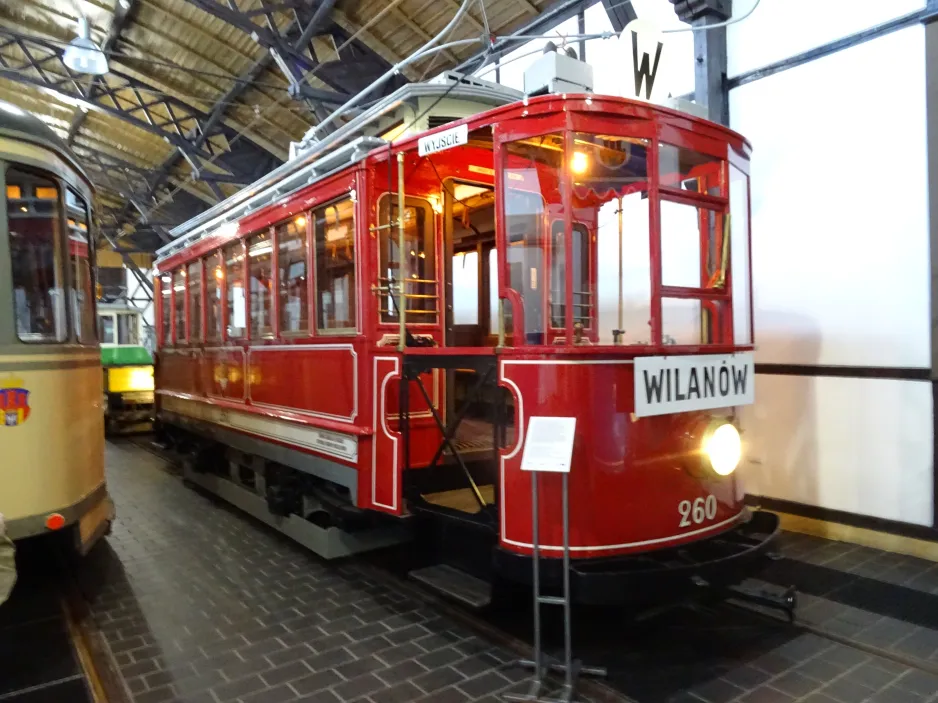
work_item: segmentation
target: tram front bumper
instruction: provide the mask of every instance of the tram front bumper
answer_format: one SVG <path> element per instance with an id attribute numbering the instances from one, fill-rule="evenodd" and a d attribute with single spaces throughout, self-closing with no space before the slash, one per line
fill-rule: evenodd
<path id="1" fill-rule="evenodd" d="M 721 590 L 738 584 L 745 579 L 756 575 L 767 564 L 781 530 L 778 516 L 771 512 L 755 511 L 749 520 L 724 533 L 674 548 L 616 557 L 592 559 L 574 559 L 571 563 L 571 589 L 573 601 L 584 604 L 649 606 Z M 531 557 L 496 549 L 495 570 L 509 580 L 530 584 L 532 580 Z M 541 580 L 549 588 L 560 588 L 562 577 L 562 561 L 558 558 L 547 558 L 541 555 Z"/>
<path id="2" fill-rule="evenodd" d="M 115 515 L 115 509 L 106 489 L 106 485 L 102 483 L 91 493 L 77 503 L 60 509 L 7 520 L 5 524 L 7 536 L 14 541 L 39 536 L 74 530 L 76 541 L 76 547 L 80 553 L 85 554 L 100 537 L 104 535 Z M 61 516 L 60 526 L 55 529 L 48 527 L 49 518 L 54 515 Z"/>

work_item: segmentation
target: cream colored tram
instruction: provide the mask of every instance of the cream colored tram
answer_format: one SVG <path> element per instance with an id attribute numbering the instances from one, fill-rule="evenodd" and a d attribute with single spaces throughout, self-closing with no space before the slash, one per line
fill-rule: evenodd
<path id="1" fill-rule="evenodd" d="M 0 192 L 3 196 L 0 212 L 0 509 L 9 536 L 15 540 L 56 532 L 67 532 L 79 552 L 84 552 L 107 530 L 114 513 L 105 483 L 102 378 L 95 309 L 92 185 L 65 143 L 39 119 L 8 103 L 0 102 Z"/>

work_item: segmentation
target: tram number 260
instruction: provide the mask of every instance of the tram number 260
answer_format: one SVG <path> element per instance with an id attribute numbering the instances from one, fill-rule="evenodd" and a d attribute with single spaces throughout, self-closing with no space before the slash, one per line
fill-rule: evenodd
<path id="1" fill-rule="evenodd" d="M 700 497 L 696 498 L 693 502 L 686 500 L 681 501 L 678 506 L 678 511 L 681 516 L 680 527 L 688 527 L 696 524 L 700 524 L 707 520 L 712 520 L 716 515 L 718 506 L 716 497 L 709 494 L 706 498 Z"/>

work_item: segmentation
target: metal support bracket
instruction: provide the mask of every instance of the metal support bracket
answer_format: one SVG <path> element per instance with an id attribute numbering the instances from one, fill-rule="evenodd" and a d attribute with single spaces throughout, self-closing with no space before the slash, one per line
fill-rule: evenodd
<path id="1" fill-rule="evenodd" d="M 532 552 L 534 616 L 534 655 L 532 660 L 521 660 L 518 664 L 523 667 L 535 671 L 528 693 L 508 693 L 503 700 L 542 703 L 571 703 L 576 700 L 576 684 L 580 675 L 606 677 L 608 672 L 605 668 L 583 666 L 579 660 L 574 660 L 572 654 L 572 601 L 570 583 L 570 533 L 569 510 L 569 473 L 562 473 L 563 586 L 563 597 L 542 596 L 540 584 L 539 501 L 538 481 L 541 477 L 540 472 L 531 471 L 532 493 Z M 540 605 L 558 605 L 564 608 L 564 659 L 560 662 L 544 653 L 542 639 Z M 543 695 L 547 685 L 547 678 L 550 672 L 563 673 L 564 681 L 559 697 L 547 697 Z"/>

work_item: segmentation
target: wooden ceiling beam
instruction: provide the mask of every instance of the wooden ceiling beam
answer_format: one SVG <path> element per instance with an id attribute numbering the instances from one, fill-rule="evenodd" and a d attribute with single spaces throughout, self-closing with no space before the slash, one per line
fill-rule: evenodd
<path id="1" fill-rule="evenodd" d="M 379 56 L 392 65 L 400 63 L 404 58 L 375 36 L 370 30 L 362 28 L 341 10 L 335 9 L 332 13 L 333 20 L 345 31 L 351 35 L 356 35 Z M 403 69 L 402 73 L 410 80 L 419 80 L 419 75 L 411 65 Z"/>
<path id="2" fill-rule="evenodd" d="M 421 37 L 424 42 L 426 42 L 433 38 L 431 35 L 411 18 L 398 8 L 394 8 L 391 12 L 392 16 L 398 19 L 416 34 Z M 442 52 L 446 57 L 457 64 L 459 60 L 453 52 L 447 49 Z"/>

